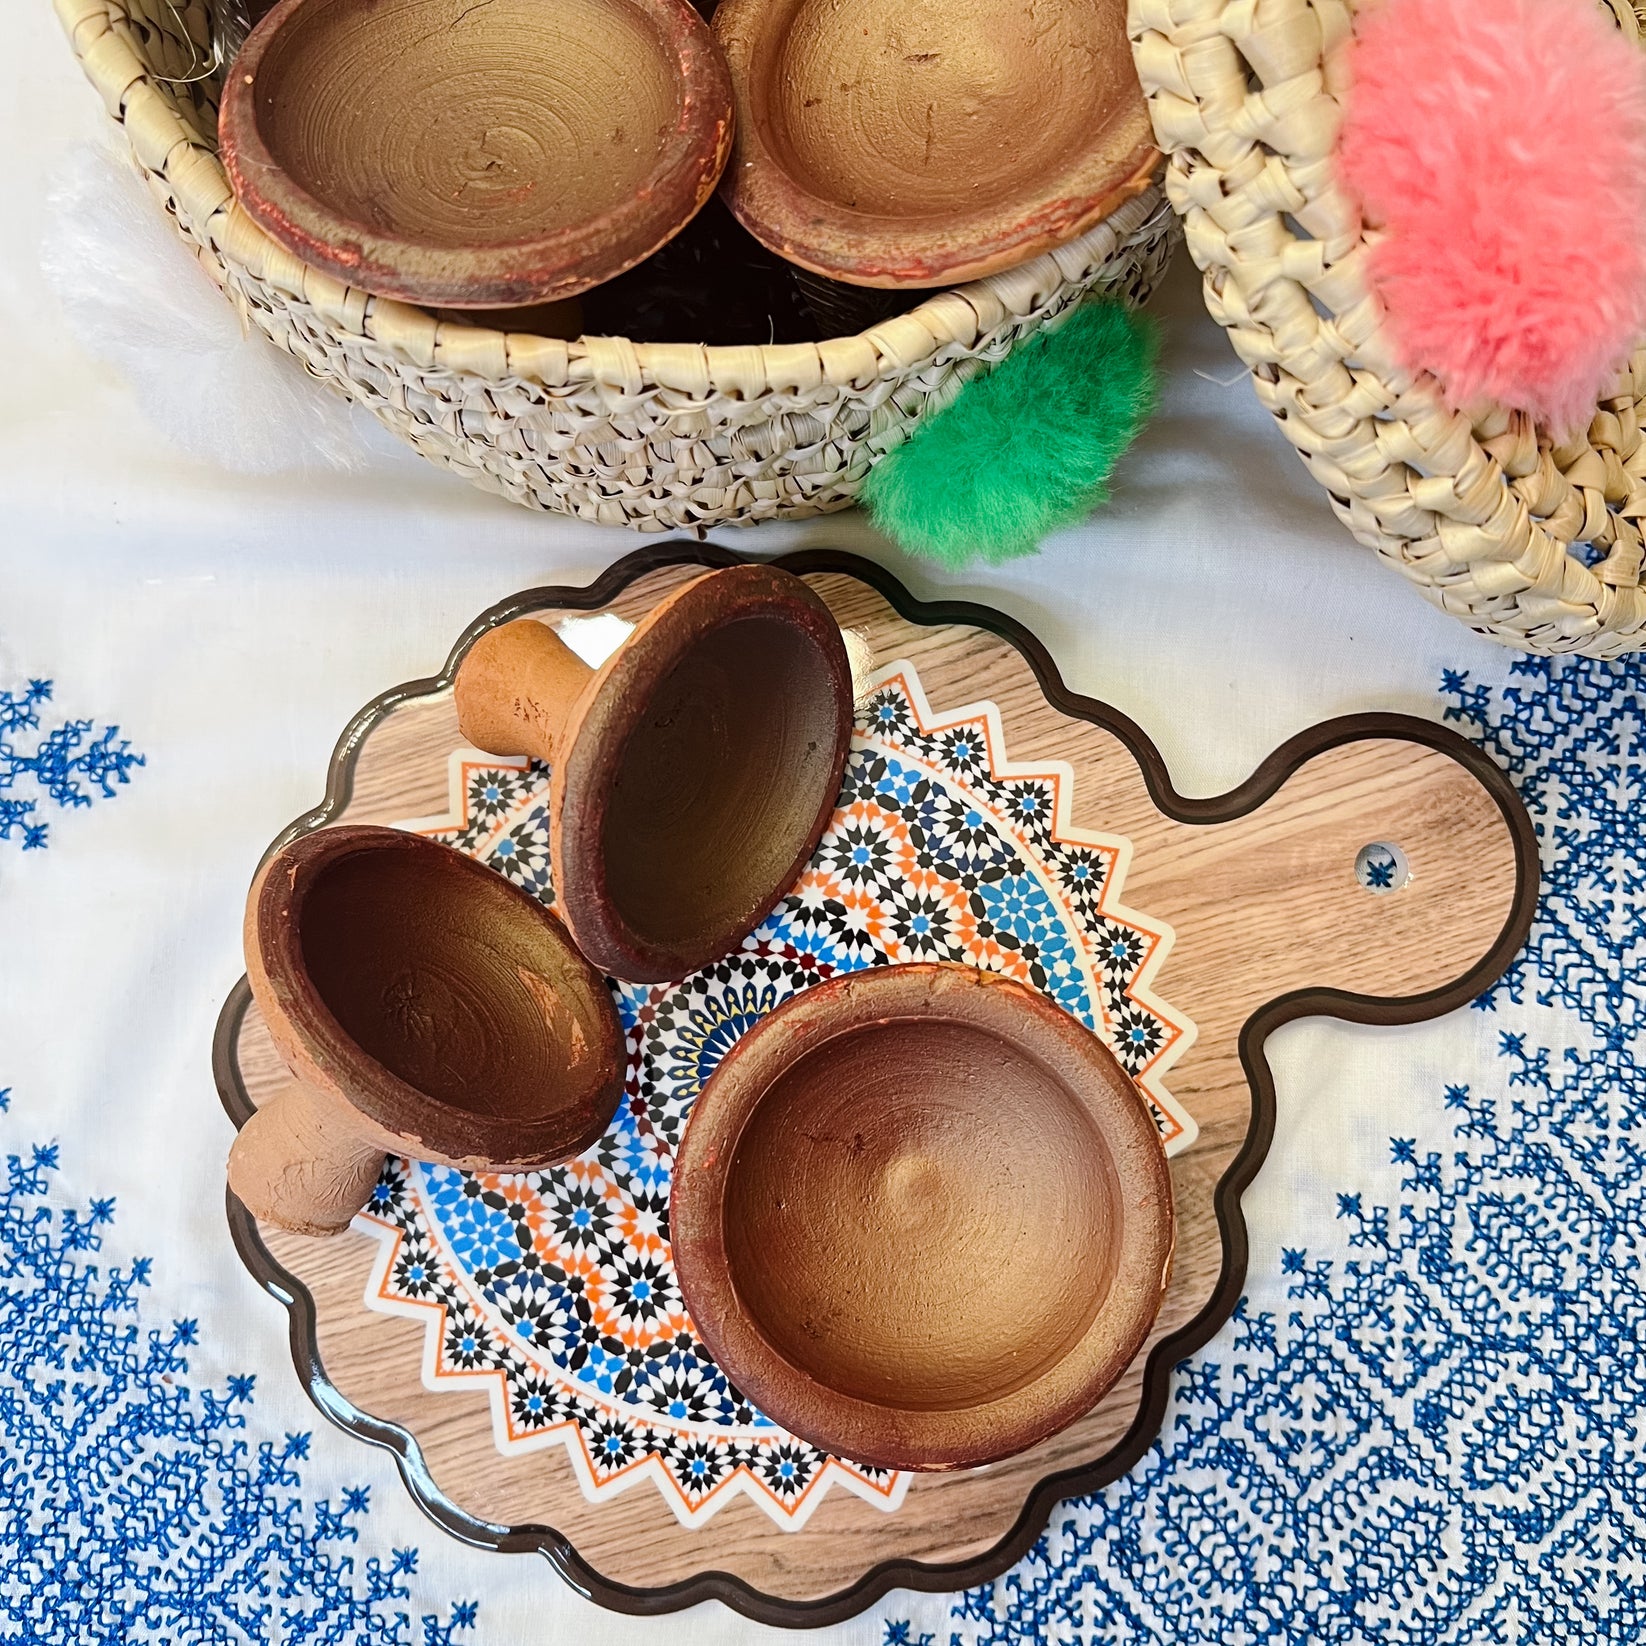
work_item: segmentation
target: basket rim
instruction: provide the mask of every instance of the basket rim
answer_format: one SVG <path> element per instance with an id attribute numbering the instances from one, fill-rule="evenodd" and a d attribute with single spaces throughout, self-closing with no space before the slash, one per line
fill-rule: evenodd
<path id="1" fill-rule="evenodd" d="M 912 310 L 848 336 L 792 344 L 738 345 L 636 342 L 625 337 L 594 334 L 560 340 L 437 316 L 429 310 L 369 293 L 303 263 L 266 234 L 235 199 L 212 135 L 185 121 L 161 77 L 134 50 L 127 31 L 150 32 L 157 26 L 136 14 L 133 0 L 52 0 L 81 67 L 125 131 L 138 167 L 164 180 L 190 233 L 223 259 L 311 306 L 323 320 L 401 355 L 415 368 L 456 370 L 497 380 L 518 379 L 553 387 L 590 382 L 633 396 L 655 387 L 697 397 L 715 394 L 747 400 L 834 387 L 847 392 L 918 368 L 954 344 L 966 348 L 1003 323 L 1031 316 L 1063 287 L 1087 280 L 1127 242 L 1153 232 L 1158 217 L 1169 212 L 1159 178 L 1087 232 L 1008 271 L 937 291 Z M 199 0 L 173 12 L 204 11 Z"/>

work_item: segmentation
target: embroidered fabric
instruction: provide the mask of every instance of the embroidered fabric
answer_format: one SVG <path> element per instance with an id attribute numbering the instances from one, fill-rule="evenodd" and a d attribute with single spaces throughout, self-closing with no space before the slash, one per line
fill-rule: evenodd
<path id="1" fill-rule="evenodd" d="M 1441 683 L 1446 713 L 1509 769 L 1537 820 L 1544 851 L 1544 901 L 1526 951 L 1475 1007 L 1499 1024 L 1499 1062 L 1436 1087 L 1432 1136 L 1390 1138 L 1387 1169 L 1341 1187 L 1335 1229 L 1301 1229 L 1226 1331 L 1180 1371 L 1162 1440 L 1127 1478 L 1060 1509 L 1032 1552 L 993 1586 L 954 1597 L 888 1603 L 838 1636 L 902 1646 L 1023 1642 L 1497 1642 L 1549 1637 L 1624 1643 L 1646 1631 L 1646 1472 L 1639 1468 L 1646 1300 L 1639 1255 L 1646 1236 L 1646 1078 L 1639 1063 L 1646 929 L 1646 667 L 1541 659 L 1517 662 L 1502 690 L 1453 671 Z M 487 1634 L 485 1604 L 422 1600 L 416 1551 L 376 1539 L 368 1488 L 307 1489 L 311 1436 L 273 1432 L 260 1416 L 252 1372 L 203 1381 L 189 1369 L 214 1323 L 148 1319 L 149 1259 L 118 1259 L 114 1201 L 64 1205 L 52 1189 L 62 1146 L 16 1144 L 47 1109 L 0 1089 L 1 1127 L 12 1145 L 0 1194 L 0 1621 L 17 1641 L 286 1640 L 452 1643 Z M 41 731 L 39 684 L 6 694 L 4 759 L 44 780 L 48 802 L 118 792 L 144 758 L 109 731 Z M 476 1594 L 499 1574 L 495 1564 L 471 1566 Z"/>

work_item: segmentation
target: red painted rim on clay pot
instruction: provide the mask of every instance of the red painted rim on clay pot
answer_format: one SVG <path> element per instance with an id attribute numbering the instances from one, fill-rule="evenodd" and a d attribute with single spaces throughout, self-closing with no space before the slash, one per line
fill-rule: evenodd
<path id="1" fill-rule="evenodd" d="M 1160 161 L 1127 38 L 1125 0 L 883 0 L 877 5 L 841 5 L 838 0 L 722 0 L 712 21 L 726 56 L 737 100 L 737 134 L 722 190 L 741 223 L 768 248 L 808 269 L 843 282 L 870 287 L 919 288 L 958 283 L 1012 267 L 1089 229 L 1149 185 Z"/>
<path id="2" fill-rule="evenodd" d="M 524 618 L 489 631 L 475 642 L 454 681 L 460 728 L 473 745 L 495 754 L 526 754 L 550 762 L 550 847 L 557 907 L 585 955 L 609 974 L 638 983 L 680 979 L 732 950 L 775 907 L 801 873 L 833 815 L 850 744 L 853 705 L 850 667 L 838 625 L 825 602 L 798 577 L 767 565 L 744 563 L 692 580 L 659 602 L 597 671 L 589 669 L 548 626 Z"/>
<path id="3" fill-rule="evenodd" d="M 870 968 L 803 990 L 748 1032 L 726 1056 L 698 1099 L 675 1163 L 670 1212 L 674 1262 L 693 1323 L 718 1363 L 764 1414 L 817 1447 L 866 1464 L 916 1471 L 978 1466 L 1028 1448 L 1088 1411 L 1119 1378 L 1143 1345 L 1164 1297 L 1175 1230 L 1165 1155 L 1146 1102 L 1100 1039 L 1036 991 L 997 975 L 945 963 Z"/>
<path id="4" fill-rule="evenodd" d="M 726 68 L 708 27 L 687 0 L 282 0 L 250 34 L 226 76 L 218 126 L 222 156 L 235 195 L 258 225 L 304 262 L 368 292 L 430 306 L 477 308 L 526 305 L 572 296 L 629 269 L 677 233 L 712 193 L 731 145 L 732 99 Z"/>

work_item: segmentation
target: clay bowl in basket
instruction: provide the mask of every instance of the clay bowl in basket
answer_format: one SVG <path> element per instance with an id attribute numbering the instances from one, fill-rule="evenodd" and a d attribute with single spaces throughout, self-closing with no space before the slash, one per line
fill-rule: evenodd
<path id="1" fill-rule="evenodd" d="M 250 984 L 271 1036 L 296 1081 L 257 1110 L 238 1134 L 229 1157 L 229 1185 L 255 1216 L 306 1234 L 335 1233 L 364 1206 L 389 1152 L 476 1170 L 527 1170 L 570 1160 L 599 1140 L 621 1096 L 625 1057 L 621 1027 L 610 992 L 547 908 L 492 870 L 450 847 L 416 835 L 376 826 L 343 826 L 300 836 L 271 856 L 254 881 L 245 916 L 245 947 Z"/>
<path id="2" fill-rule="evenodd" d="M 1126 0 L 883 0 L 873 5 L 841 5 L 838 0 L 721 0 L 712 21 L 730 70 L 737 103 L 737 135 L 723 188 L 735 214 L 758 240 L 803 267 L 837 280 L 868 287 L 928 287 L 1002 271 L 1078 235 L 1147 188 L 1160 160 L 1126 36 Z"/>
<path id="3" fill-rule="evenodd" d="M 732 105 L 726 68 L 705 22 L 685 0 L 283 0 L 253 30 L 226 77 L 219 120 L 222 157 L 234 192 L 253 220 L 302 261 L 372 293 L 428 305 L 465 308 L 529 305 L 574 295 L 638 263 L 679 230 L 711 195 L 724 165 L 731 137 Z"/>
<path id="4" fill-rule="evenodd" d="M 853 686 L 844 641 L 829 608 L 801 579 L 771 566 L 744 563 L 692 580 L 661 601 L 599 670 L 590 669 L 548 626 L 525 618 L 482 633 L 464 658 L 454 686 L 463 737 L 490 754 L 529 755 L 551 764 L 550 839 L 556 905 L 583 953 L 607 974 L 638 983 L 678 980 L 732 950 L 772 909 L 797 878 L 833 815 L 851 736 Z"/>
<path id="5" fill-rule="evenodd" d="M 1036 991 L 996 975 L 952 965 L 921 964 L 853 972 L 802 992 L 779 1007 L 731 1049 L 699 1097 L 675 1162 L 670 1214 L 674 1261 L 692 1321 L 718 1363 L 764 1414 L 814 1445 L 864 1463 L 916 1471 L 978 1466 L 1028 1448 L 1092 1408 L 1139 1351 L 1162 1303 L 1175 1224 L 1165 1156 L 1146 1103 L 1102 1042 Z"/>

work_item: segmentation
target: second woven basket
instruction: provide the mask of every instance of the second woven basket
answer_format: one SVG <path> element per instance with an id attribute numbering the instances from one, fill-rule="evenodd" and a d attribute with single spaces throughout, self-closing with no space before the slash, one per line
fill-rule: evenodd
<path id="1" fill-rule="evenodd" d="M 402 303 L 375 298 L 305 266 L 269 239 L 235 202 L 216 152 L 216 102 L 205 0 L 53 0 L 82 65 L 130 142 L 132 153 L 158 204 L 247 323 L 299 359 L 313 376 L 368 408 L 423 456 L 523 505 L 646 530 L 687 529 L 813 514 L 849 506 L 875 458 L 905 439 L 922 416 L 947 404 L 964 383 L 1091 291 L 1142 303 L 1153 292 L 1175 243 L 1176 223 L 1157 185 L 1078 239 L 1013 270 L 934 295 L 912 311 L 857 334 L 816 343 L 761 347 L 638 344 L 620 337 L 548 338 L 443 319 Z"/>
<path id="2" fill-rule="evenodd" d="M 1557 444 L 1524 414 L 1493 407 L 1472 418 L 1449 410 L 1434 379 L 1398 367 L 1365 277 L 1366 233 L 1334 181 L 1332 158 L 1341 113 L 1334 61 L 1351 33 L 1354 6 L 1334 0 L 1130 0 L 1130 34 L 1159 145 L 1169 156 L 1166 185 L 1204 279 L 1205 301 L 1250 369 L 1257 392 L 1356 538 L 1404 573 L 1437 605 L 1479 632 L 1528 651 L 1611 657 L 1646 647 L 1646 594 L 1641 585 L 1646 488 L 1646 347 L 1636 351 L 1580 437 Z M 1629 0 L 1609 0 L 1608 11 L 1632 38 L 1641 32 Z"/>

